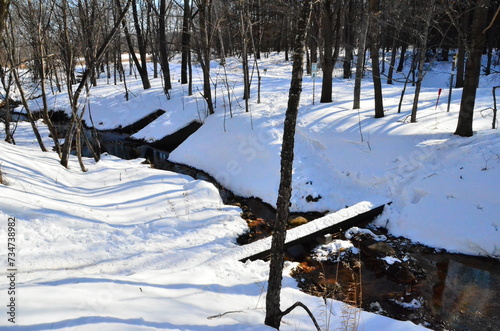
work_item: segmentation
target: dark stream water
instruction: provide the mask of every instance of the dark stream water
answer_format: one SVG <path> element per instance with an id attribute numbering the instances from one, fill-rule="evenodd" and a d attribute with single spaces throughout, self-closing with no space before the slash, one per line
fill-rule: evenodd
<path id="1" fill-rule="evenodd" d="M 494 259 L 456 254 L 451 254 L 413 243 L 404 238 L 397 238 L 387 235 L 387 240 L 381 243 L 365 238 L 357 238 L 353 244 L 360 249 L 358 254 L 347 254 L 334 256 L 326 261 L 319 262 L 312 257 L 312 250 L 300 260 L 300 265 L 294 272 L 293 276 L 297 279 L 299 287 L 306 292 L 319 296 L 338 299 L 370 311 L 402 320 L 409 320 L 435 330 L 499 330 L 500 294 L 500 262 Z M 387 264 L 386 256 L 398 259 Z M 352 291 L 359 294 L 352 298 Z"/>

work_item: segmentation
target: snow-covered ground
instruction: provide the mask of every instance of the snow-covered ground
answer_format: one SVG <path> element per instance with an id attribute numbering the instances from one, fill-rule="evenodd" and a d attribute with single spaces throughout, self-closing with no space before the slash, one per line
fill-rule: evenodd
<path id="1" fill-rule="evenodd" d="M 268 265 L 262 261 L 240 263 L 227 251 L 238 250 L 234 240 L 246 227 L 238 208 L 224 205 L 213 186 L 178 174 L 152 169 L 137 160 L 125 161 L 112 156 L 104 156 L 101 162 L 85 161 L 89 171 L 81 174 L 76 160 L 72 159 L 69 170 L 60 166 L 56 154 L 39 152 L 27 124 L 21 123 L 16 132 L 17 147 L 0 142 L 0 166 L 6 185 L 0 185 L 0 236 L 2 243 L 7 243 L 9 217 L 16 217 L 16 325 L 9 323 L 6 316 L 0 320 L 0 327 L 13 326 L 23 330 L 62 329 L 144 330 L 151 329 L 180 330 L 263 330 L 265 294 Z M 401 85 L 384 85 L 385 118 L 373 119 L 373 95 L 369 76 L 363 81 L 362 106 L 360 112 L 351 110 L 353 82 L 334 79 L 334 103 L 318 104 L 321 79 L 315 81 L 316 103 L 312 104 L 313 80 L 305 77 L 297 131 L 292 210 L 334 211 L 361 202 L 393 202 L 376 222 L 394 234 L 453 252 L 500 257 L 499 202 L 497 194 L 500 183 L 500 137 L 497 130 L 491 130 L 492 110 L 491 88 L 496 80 L 490 77 L 481 80 L 474 121 L 475 137 L 463 138 L 452 135 L 456 125 L 461 90 L 453 90 L 451 112 L 446 112 L 448 64 L 435 64 L 425 78 L 417 123 L 407 123 L 414 88 L 409 87 L 403 103 L 403 113 L 397 113 Z M 292 63 L 283 62 L 283 55 L 275 54 L 261 62 L 262 78 L 261 104 L 256 103 L 256 83 L 252 88 L 251 111 L 246 114 L 243 108 L 240 65 L 235 59 L 228 62 L 227 85 L 221 67 L 214 61 L 212 71 L 217 82 L 216 115 L 205 117 L 206 108 L 200 93 L 201 71 L 195 70 L 195 96 L 187 96 L 187 87 L 178 84 L 179 64 L 173 62 L 174 86 L 169 100 L 163 95 L 160 79 L 152 80 L 153 89 L 142 91 L 139 81 L 130 79 L 131 99 L 125 102 L 123 86 L 101 84 L 91 90 L 88 103 L 96 128 L 103 129 L 128 125 L 159 108 L 167 112 L 134 136 L 148 141 L 162 138 L 194 120 L 201 120 L 205 124 L 170 155 L 170 159 L 204 169 L 237 194 L 258 197 L 275 205 L 279 176 L 279 152 Z M 338 330 L 346 306 L 336 301 L 325 301 L 300 292 L 288 272 L 293 265 L 288 263 L 284 276 L 283 308 L 298 300 L 307 304 L 323 325 Z M 359 321 L 364 330 L 415 330 L 424 328 L 362 311 Z M 315 329 L 304 311 L 297 310 L 284 318 L 282 330 L 304 330 Z M 49 100 L 55 109 L 67 109 L 67 96 L 63 92 Z M 7 306 L 8 283 L 0 282 L 0 298 Z M 7 259 L 7 245 L 1 244 L 0 251 L 3 261 Z M 233 117 L 231 118 L 226 86 L 230 87 Z M 444 88 L 439 104 L 435 108 L 438 88 Z M 45 141 L 50 145 L 47 130 L 40 124 Z"/>
<path id="2" fill-rule="evenodd" d="M 376 224 L 387 227 L 392 234 L 404 236 L 431 246 L 472 255 L 500 256 L 500 204 L 497 194 L 500 183 L 500 136 L 497 130 L 491 130 L 492 108 L 491 86 L 495 76 L 485 77 L 478 92 L 474 122 L 475 137 L 464 138 L 453 135 L 456 126 L 461 93 L 460 88 L 453 91 L 450 112 L 447 111 L 449 63 L 435 65 L 425 78 L 429 84 L 422 89 L 417 123 L 410 123 L 408 118 L 413 100 L 413 88 L 409 87 L 404 101 L 401 114 L 397 112 L 402 85 L 384 85 L 384 104 L 386 116 L 380 119 L 373 118 L 373 90 L 369 78 L 364 81 L 361 108 L 359 112 L 351 109 L 353 82 L 339 79 L 334 80 L 334 103 L 312 105 L 313 82 L 309 76 L 305 78 L 296 137 L 292 209 L 296 211 L 333 211 L 366 200 L 393 202 Z M 224 123 L 225 114 L 222 110 L 206 119 L 204 125 L 171 154 L 170 159 L 206 170 L 235 192 L 245 196 L 257 196 L 272 204 L 276 203 L 279 178 L 279 162 L 280 144 L 289 86 L 290 67 L 274 64 L 280 56 L 266 60 L 268 70 L 262 81 L 262 103 L 258 104 L 253 100 L 249 114 L 241 110 Z M 438 86 L 444 90 L 437 106 Z M 320 82 L 316 82 L 316 91 L 320 90 Z M 313 203 L 311 198 L 320 200 Z"/>

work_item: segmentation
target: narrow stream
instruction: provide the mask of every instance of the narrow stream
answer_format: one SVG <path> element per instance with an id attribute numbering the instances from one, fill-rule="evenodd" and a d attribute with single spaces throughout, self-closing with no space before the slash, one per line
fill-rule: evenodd
<path id="1" fill-rule="evenodd" d="M 360 237 L 352 242 L 359 250 L 359 254 L 334 254 L 326 261 L 314 260 L 312 248 L 306 256 L 299 260 L 300 264 L 294 271 L 293 275 L 302 290 L 314 295 L 342 300 L 366 310 L 401 320 L 408 320 L 435 330 L 499 330 L 500 320 L 500 262 L 496 259 L 458 254 L 451 254 L 413 243 L 404 238 L 398 238 L 385 234 L 387 238 L 384 242 L 375 242 L 367 238 Z M 358 294 L 355 298 L 351 297 L 353 292 Z M 378 229 L 372 229 L 376 234 Z M 344 239 L 340 233 L 339 238 Z"/>
<path id="2" fill-rule="evenodd" d="M 409 320 L 436 330 L 499 330 L 500 294 L 500 260 L 435 251 L 431 248 L 412 243 L 404 238 L 395 238 L 388 235 L 386 243 L 392 255 L 405 262 L 388 264 L 375 252 L 365 249 L 371 242 L 361 238 L 358 243 L 361 253 L 357 256 L 347 256 L 345 261 L 320 263 L 311 259 L 311 251 L 318 243 L 311 243 L 289 250 L 288 259 L 300 262 L 300 266 L 293 272 L 301 289 L 313 295 L 329 297 L 348 301 L 349 293 L 353 279 L 361 275 L 359 290 L 362 294 L 361 299 L 355 304 L 366 310 L 402 320 Z M 113 155 L 128 159 L 140 157 L 146 158 L 157 168 L 176 172 L 211 182 L 218 188 L 225 203 L 239 205 L 244 212 L 242 216 L 249 224 L 249 231 L 241 236 L 237 242 L 244 244 L 269 235 L 275 215 L 275 209 L 257 198 L 245 198 L 239 197 L 220 185 L 208 174 L 197 169 L 168 161 L 169 152 L 137 142 L 126 140 L 127 135 L 109 132 L 102 135 L 102 143 L 105 151 Z M 321 216 L 320 213 L 303 214 L 309 221 Z"/>
<path id="3" fill-rule="evenodd" d="M 286 258 L 300 263 L 293 273 L 300 288 L 305 292 L 315 295 L 343 300 L 363 309 L 401 320 L 409 320 L 435 330 L 464 330 L 493 331 L 500 330 L 500 260 L 440 252 L 431 248 L 412 243 L 408 239 L 391 237 L 382 229 L 370 229 L 374 232 L 386 235 L 388 239 L 382 244 L 376 244 L 369 238 L 359 237 L 354 243 L 360 253 L 333 256 L 326 261 L 319 262 L 313 258 L 312 250 L 319 244 L 314 241 L 289 250 Z M 140 141 L 129 140 L 130 132 L 99 131 L 102 151 L 126 159 L 145 158 L 156 168 L 175 172 L 211 182 L 218 188 L 224 203 L 240 206 L 243 211 L 242 216 L 249 225 L 249 231 L 238 238 L 238 243 L 245 244 L 270 235 L 275 215 L 275 209 L 258 198 L 245 198 L 237 196 L 222 186 L 209 174 L 194 168 L 168 161 L 169 151 L 162 148 L 173 149 L 197 129 L 195 125 L 181 133 L 184 137 L 177 134 L 172 135 L 175 141 L 162 140 L 163 146 L 152 146 Z M 298 213 L 310 221 L 323 215 L 320 213 Z M 342 240 L 344 234 L 333 234 Z"/>

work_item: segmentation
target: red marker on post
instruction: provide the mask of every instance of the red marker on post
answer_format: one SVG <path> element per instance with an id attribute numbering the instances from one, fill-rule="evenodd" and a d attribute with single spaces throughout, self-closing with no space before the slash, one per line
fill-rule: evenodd
<path id="1" fill-rule="evenodd" d="M 442 90 L 442 88 L 439 88 L 438 93 L 438 97 L 436 103 L 435 109 L 437 109 L 437 108 L 439 101 Z"/>

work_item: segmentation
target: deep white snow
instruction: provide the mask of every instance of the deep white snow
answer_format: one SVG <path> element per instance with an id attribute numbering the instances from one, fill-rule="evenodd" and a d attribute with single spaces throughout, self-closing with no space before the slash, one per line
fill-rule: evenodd
<path id="1" fill-rule="evenodd" d="M 223 204 L 214 186 L 182 175 L 150 168 L 139 160 L 126 161 L 107 155 L 98 163 L 86 158 L 87 173 L 80 172 L 76 159 L 71 159 L 69 170 L 59 165 L 56 153 L 39 151 L 27 123 L 20 123 L 16 132 L 16 147 L 0 141 L 0 167 L 6 184 L 0 186 L 0 254 L 6 262 L 7 218 L 16 217 L 17 316 L 15 325 L 8 322 L 6 316 L 0 319 L 0 329 L 8 326 L 24 330 L 58 329 L 121 330 L 264 330 L 265 295 L 268 264 L 262 261 L 239 263 L 232 252 L 241 250 L 234 241 L 247 227 L 238 208 Z M 450 113 L 446 112 L 448 63 L 433 64 L 424 81 L 417 123 L 407 123 L 414 88 L 409 87 L 403 103 L 403 113 L 397 113 L 401 85 L 384 85 L 385 118 L 373 119 L 373 95 L 369 76 L 363 81 L 362 108 L 359 112 L 351 110 L 353 82 L 334 79 L 334 103 L 318 104 L 321 79 L 315 81 L 316 103 L 312 104 L 313 79 L 305 76 L 296 140 L 292 210 L 336 211 L 362 202 L 368 204 L 392 201 L 375 224 L 386 227 L 393 235 L 401 235 L 430 246 L 467 254 L 500 257 L 499 205 L 500 167 L 500 137 L 497 130 L 491 130 L 492 110 L 491 86 L 497 84 L 495 76 L 482 78 L 476 105 L 473 138 L 462 138 L 453 135 L 457 120 L 461 90 L 454 88 Z M 195 70 L 195 96 L 187 96 L 187 87 L 177 83 L 179 63 L 172 63 L 174 85 L 170 101 L 163 95 L 160 79 L 152 80 L 152 89 L 143 92 L 139 81 L 129 78 L 130 100 L 125 102 L 123 86 L 107 85 L 104 78 L 85 100 L 97 128 L 104 129 L 127 125 L 160 108 L 167 112 L 133 137 L 150 141 L 159 139 L 196 120 L 205 122 L 203 126 L 170 155 L 170 159 L 205 170 L 234 192 L 244 196 L 257 196 L 275 205 L 279 178 L 279 153 L 291 68 L 280 53 L 261 60 L 262 79 L 261 104 L 256 103 L 256 76 L 252 87 L 251 112 L 243 109 L 240 62 L 230 59 L 227 68 L 231 95 L 232 119 L 222 70 L 215 60 L 212 69 L 217 86 L 217 114 L 206 117 L 206 106 L 198 91 L 201 87 L 201 71 Z M 282 297 L 284 309 L 299 300 L 307 304 L 323 325 L 337 330 L 342 324 L 340 317 L 349 308 L 341 303 L 309 296 L 299 291 L 289 272 L 293 265 L 288 263 L 285 270 Z M 425 327 L 355 310 L 363 330 L 419 330 Z M 283 319 L 282 330 L 314 330 L 306 312 L 297 310 Z M 62 92 L 49 100 L 53 108 L 68 110 L 67 95 Z M 8 283 L 0 282 L 0 298 L 6 312 Z M 46 128 L 39 122 L 45 141 L 51 145 Z M 439 104 L 435 108 L 438 88 L 444 88 Z"/>

